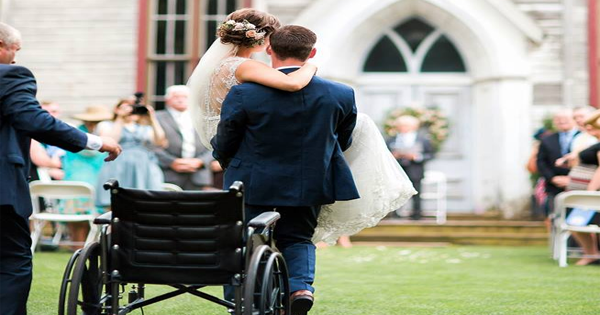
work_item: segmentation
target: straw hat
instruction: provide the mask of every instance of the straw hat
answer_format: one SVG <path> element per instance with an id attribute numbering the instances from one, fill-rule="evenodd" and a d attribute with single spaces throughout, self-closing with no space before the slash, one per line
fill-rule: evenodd
<path id="1" fill-rule="evenodd" d="M 107 120 L 111 120 L 113 117 L 113 113 L 105 107 L 100 105 L 94 105 L 86 108 L 85 112 L 73 115 L 71 116 L 74 118 L 83 121 L 97 122 Z"/>
<path id="2" fill-rule="evenodd" d="M 588 117 L 585 122 L 586 125 L 590 125 L 596 129 L 600 129 L 600 110 L 597 110 Z"/>

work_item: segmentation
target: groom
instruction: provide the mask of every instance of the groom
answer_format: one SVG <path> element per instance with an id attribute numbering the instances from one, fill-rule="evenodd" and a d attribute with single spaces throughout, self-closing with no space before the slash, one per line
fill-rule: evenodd
<path id="1" fill-rule="evenodd" d="M 356 109 L 353 91 L 350 87 L 316 77 L 303 90 L 296 92 L 286 92 L 252 83 L 245 83 L 232 88 L 223 104 L 217 134 L 212 140 L 215 158 L 226 168 L 224 186 L 228 187 L 235 181 L 243 181 L 246 191 L 246 221 L 266 211 L 278 211 L 282 217 L 277 223 L 274 236 L 277 248 L 282 252 L 290 271 L 290 287 L 292 294 L 292 315 L 305 315 L 313 305 L 315 262 L 315 247 L 311 241 L 316 225 L 321 205 L 330 204 L 339 200 L 349 200 L 359 198 L 351 173 L 342 153 L 351 145 L 351 134 L 356 123 Z M 266 49 L 272 60 L 272 66 L 287 74 L 296 70 L 315 55 L 316 34 L 304 27 L 289 25 L 280 28 L 270 36 L 270 46 Z"/>

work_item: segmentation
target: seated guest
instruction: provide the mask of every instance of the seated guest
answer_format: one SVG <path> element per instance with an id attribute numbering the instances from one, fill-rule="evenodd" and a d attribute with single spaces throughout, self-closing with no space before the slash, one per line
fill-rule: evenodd
<path id="1" fill-rule="evenodd" d="M 163 129 L 157 121 L 152 107 L 140 105 L 135 106 L 134 101 L 130 99 L 122 99 L 115 107 L 113 120 L 100 123 L 97 128 L 100 135 L 109 137 L 117 141 L 123 150 L 121 156 L 112 163 L 103 165 L 99 175 L 98 188 L 109 179 L 117 179 L 121 187 L 151 190 L 161 190 L 164 182 L 163 175 L 154 152 L 155 146 L 166 146 L 166 140 Z M 110 193 L 101 189 L 96 189 L 96 204 L 107 208 L 110 204 Z M 138 111 L 142 107 L 147 110 Z"/>
<path id="2" fill-rule="evenodd" d="M 166 91 L 165 100 L 166 109 L 156 113 L 157 119 L 164 131 L 168 142 L 168 146 L 164 148 L 157 148 L 155 152 L 157 156 L 165 177 L 165 182 L 172 183 L 186 190 L 198 190 L 210 188 L 212 185 L 212 175 L 210 169 L 210 163 L 213 159 L 211 152 L 202 145 L 198 136 L 195 131 L 188 110 L 188 104 L 189 90 L 187 86 L 179 85 L 169 87 Z"/>
<path id="3" fill-rule="evenodd" d="M 584 255 L 586 256 L 577 261 L 576 265 L 587 265 L 598 260 L 598 258 L 594 258 L 589 256 L 596 256 L 600 255 L 598 247 L 598 239 L 596 234 L 573 232 L 572 234 L 576 241 L 582 248 Z M 570 165 L 575 166 L 580 164 L 585 165 L 593 165 L 597 167 L 600 156 L 600 143 L 597 143 L 581 151 L 578 155 L 576 159 L 570 161 Z M 585 121 L 585 125 L 587 133 L 600 140 L 600 111 L 593 114 Z M 596 191 L 600 189 L 600 169 L 597 168 L 590 182 L 587 187 L 587 190 L 592 191 Z M 591 218 L 589 223 L 600 225 L 600 215 L 597 213 Z"/>
<path id="4" fill-rule="evenodd" d="M 90 150 L 83 150 L 77 153 L 67 152 L 63 159 L 64 180 L 73 181 L 81 181 L 93 185 L 96 191 L 103 188 L 97 185 L 99 172 L 102 167 L 106 154 Z M 112 112 L 103 106 L 89 106 L 85 112 L 73 115 L 72 117 L 83 122 L 78 129 L 84 132 L 97 135 L 96 128 L 99 122 L 112 119 Z M 88 233 L 89 225 L 85 222 L 75 222 L 68 224 L 71 240 L 75 242 L 85 242 Z M 89 200 L 77 200 L 77 203 L 68 206 L 74 207 L 76 212 L 100 214 L 103 209 L 97 208 L 94 204 L 90 204 Z"/>

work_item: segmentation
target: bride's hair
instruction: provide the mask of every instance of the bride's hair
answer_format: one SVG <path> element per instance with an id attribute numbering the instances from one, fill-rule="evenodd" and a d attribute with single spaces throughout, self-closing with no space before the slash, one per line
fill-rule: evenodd
<path id="1" fill-rule="evenodd" d="M 278 18 L 268 13 L 253 9 L 245 8 L 233 12 L 226 18 L 225 22 L 221 25 L 217 31 L 217 34 L 223 44 L 232 44 L 238 46 L 252 47 L 263 42 L 264 38 L 270 35 L 275 29 L 279 28 L 281 24 Z M 254 29 L 248 28 L 248 23 L 252 24 L 256 28 Z M 237 28 L 234 22 L 242 25 Z M 255 31 L 249 33 L 247 31 Z"/>

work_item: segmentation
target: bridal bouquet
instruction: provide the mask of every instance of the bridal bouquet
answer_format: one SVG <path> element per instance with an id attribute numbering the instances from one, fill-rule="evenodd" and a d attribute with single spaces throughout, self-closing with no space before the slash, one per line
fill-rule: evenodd
<path id="1" fill-rule="evenodd" d="M 395 136 L 397 132 L 394 126 L 394 122 L 398 117 L 407 115 L 417 117 L 421 124 L 421 128 L 425 129 L 430 138 L 432 145 L 436 152 L 440 149 L 443 143 L 449 137 L 449 119 L 437 108 L 407 107 L 403 108 L 398 108 L 391 111 L 387 116 L 384 123 L 384 131 L 390 136 Z"/>

